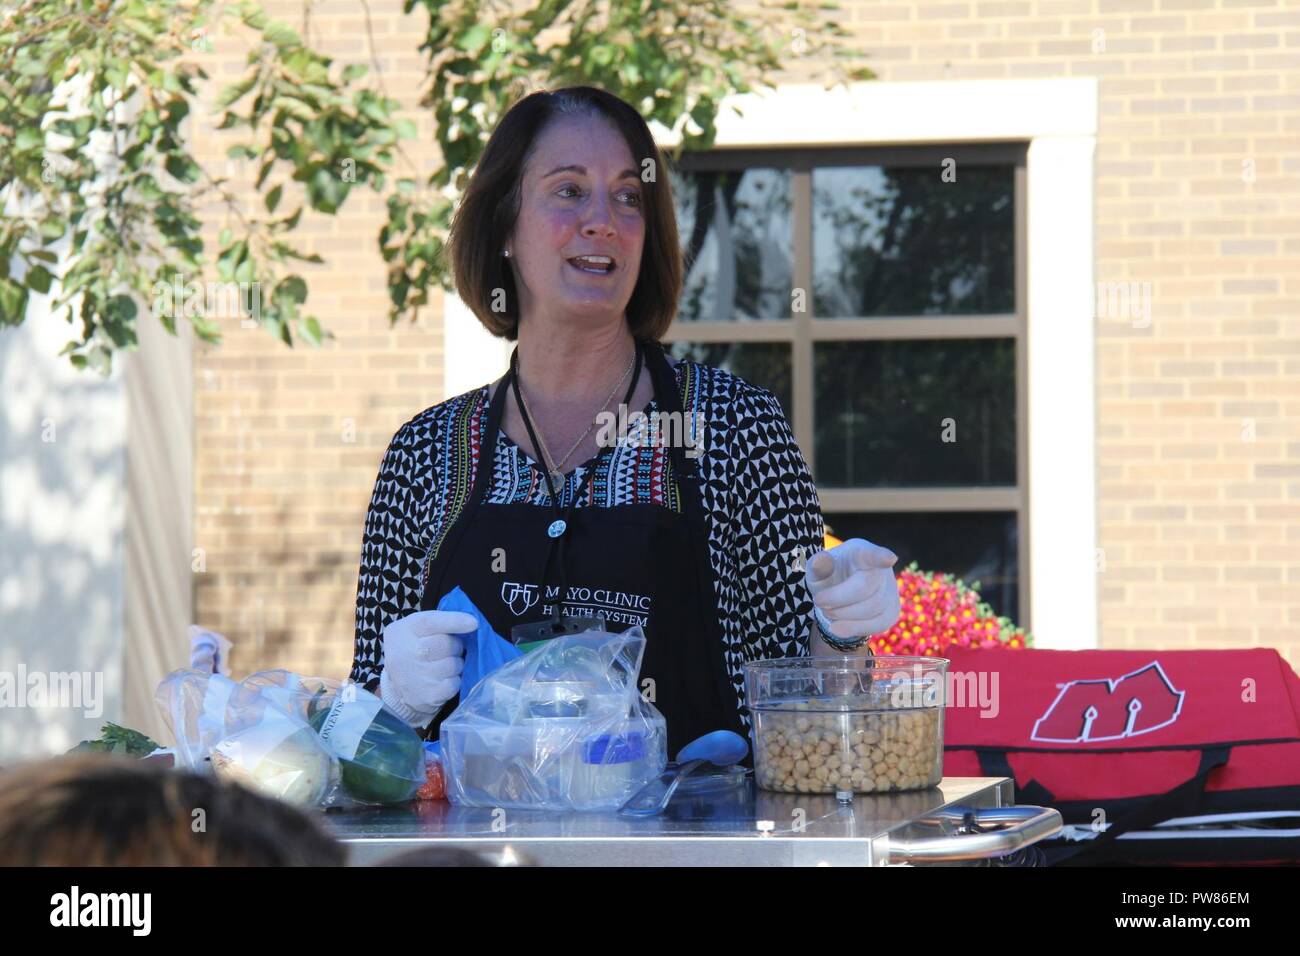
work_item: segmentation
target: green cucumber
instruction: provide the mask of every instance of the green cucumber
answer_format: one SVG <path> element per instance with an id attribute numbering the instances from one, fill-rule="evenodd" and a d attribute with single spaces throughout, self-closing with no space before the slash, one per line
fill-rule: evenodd
<path id="1" fill-rule="evenodd" d="M 342 787 L 348 796 L 360 802 L 380 804 L 400 803 L 412 800 L 425 779 L 423 742 L 410 726 L 382 706 L 362 734 L 354 754 L 347 758 L 339 754 Z M 331 703 L 313 700 L 309 718 L 312 728 L 319 734 L 331 710 Z M 367 705 L 355 700 L 342 704 L 343 708 Z M 358 690 L 357 695 L 373 696 L 366 691 Z"/>

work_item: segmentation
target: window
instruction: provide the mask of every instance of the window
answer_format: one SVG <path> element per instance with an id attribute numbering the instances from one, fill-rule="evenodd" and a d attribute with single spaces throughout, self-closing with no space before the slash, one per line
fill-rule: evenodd
<path id="1" fill-rule="evenodd" d="M 782 403 L 818 485 L 828 530 L 840 537 L 864 537 L 888 546 L 906 563 L 980 582 L 982 596 L 998 612 L 1029 628 L 1027 569 L 1028 513 L 1026 428 L 1025 144 L 980 144 L 945 147 L 720 150 L 684 155 L 670 172 L 688 273 L 681 308 L 668 336 L 674 354 L 719 366 L 773 391 Z"/>

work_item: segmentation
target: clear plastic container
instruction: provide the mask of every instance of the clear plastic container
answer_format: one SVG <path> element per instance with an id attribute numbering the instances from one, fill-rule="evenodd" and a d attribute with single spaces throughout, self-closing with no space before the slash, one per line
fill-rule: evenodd
<path id="1" fill-rule="evenodd" d="M 655 734 L 646 734 L 643 730 L 626 728 L 619 732 L 601 734 L 584 740 L 578 749 L 571 792 L 576 803 L 587 806 L 612 808 L 622 806 L 643 783 L 657 765 Z"/>
<path id="2" fill-rule="evenodd" d="M 509 727 L 442 728 L 442 749 L 458 772 L 448 777 L 448 793 L 452 802 L 473 805 L 541 809 L 610 810 L 619 808 L 649 780 L 661 773 L 666 763 L 666 724 L 661 716 L 613 721 L 597 735 L 589 734 L 592 723 L 588 717 L 537 717 Z"/>
<path id="3" fill-rule="evenodd" d="M 456 710 L 440 726 L 440 743 L 449 801 L 459 805 L 563 811 L 616 809 L 641 786 L 661 773 L 666 762 L 666 727 L 663 715 L 637 691 L 636 678 L 645 644 L 644 634 L 635 627 L 620 633 L 588 631 L 554 638 L 522 656 L 505 662 L 484 676 L 462 699 Z"/>
<path id="4" fill-rule="evenodd" d="M 745 664 L 747 701 L 753 726 L 756 783 L 765 790 L 830 794 L 840 791 L 873 793 L 934 787 L 942 777 L 943 735 L 947 659 L 931 657 L 880 656 L 872 658 L 841 657 L 791 658 Z"/>

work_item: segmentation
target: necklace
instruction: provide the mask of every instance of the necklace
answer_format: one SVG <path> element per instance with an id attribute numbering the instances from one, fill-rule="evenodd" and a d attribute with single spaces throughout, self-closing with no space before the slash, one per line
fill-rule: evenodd
<path id="1" fill-rule="evenodd" d="M 563 481 L 563 466 L 596 426 L 599 413 L 606 410 L 610 401 L 635 367 L 636 356 L 635 351 L 633 357 L 625 371 L 607 396 L 594 416 L 592 422 L 576 440 L 558 463 L 553 461 L 543 438 L 538 433 L 537 438 L 538 450 L 542 457 L 544 465 L 556 483 Z M 530 419 L 537 420 L 521 387 L 519 394 L 523 401 L 524 410 Z"/>

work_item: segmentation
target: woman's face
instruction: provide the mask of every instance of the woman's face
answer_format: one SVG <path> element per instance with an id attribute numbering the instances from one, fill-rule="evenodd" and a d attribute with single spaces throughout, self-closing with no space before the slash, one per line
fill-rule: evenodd
<path id="1" fill-rule="evenodd" d="M 538 137 L 523 173 L 520 213 L 506 247 L 510 249 L 523 320 L 540 315 L 560 323 L 577 323 L 594 328 L 622 320 L 638 278 L 645 234 L 642 205 L 644 185 L 629 147 L 613 125 L 601 118 L 563 117 L 552 122 Z M 584 255 L 603 256 L 613 260 L 608 272 L 585 271 L 573 258 Z"/>

